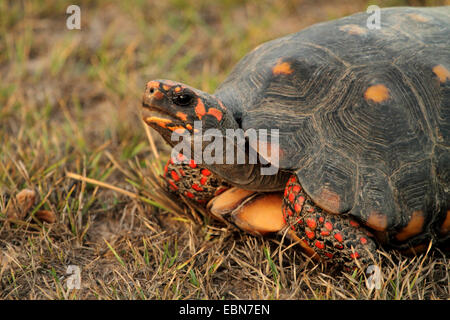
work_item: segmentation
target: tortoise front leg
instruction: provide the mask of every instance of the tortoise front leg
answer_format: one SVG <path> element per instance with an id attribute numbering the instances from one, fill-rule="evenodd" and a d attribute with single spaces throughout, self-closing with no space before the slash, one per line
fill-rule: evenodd
<path id="1" fill-rule="evenodd" d="M 324 260 L 328 260 L 335 264 L 342 264 L 347 267 L 351 268 L 355 266 L 357 260 L 363 265 L 367 266 L 373 263 L 376 252 L 376 243 L 369 231 L 364 228 L 356 221 L 347 215 L 338 215 L 329 213 L 316 206 L 309 196 L 304 192 L 295 175 L 292 175 L 287 184 L 284 195 L 282 207 L 283 216 L 288 226 L 291 230 L 291 238 L 295 238 L 302 243 L 304 247 L 308 247 Z"/>
<path id="2" fill-rule="evenodd" d="M 183 155 L 179 154 L 178 157 L 178 164 L 174 159 L 170 159 L 167 163 L 164 169 L 164 175 L 163 177 L 167 184 L 167 190 L 175 194 L 180 194 L 201 205 L 206 205 L 207 202 L 229 188 L 230 186 L 222 180 L 214 176 L 208 169 L 204 169 L 200 167 L 192 160 L 186 159 Z"/>
<path id="3" fill-rule="evenodd" d="M 231 187 L 225 182 L 213 174 L 207 169 L 197 166 L 193 160 L 186 160 L 182 155 L 178 155 L 181 162 L 176 163 L 172 158 L 166 165 L 163 178 L 167 183 L 167 189 L 172 193 L 178 195 L 182 195 L 202 206 L 206 206 L 209 211 L 214 217 L 223 222 L 227 222 L 245 231 L 255 235 L 264 235 L 277 232 L 283 229 L 285 225 L 281 211 L 282 197 L 282 192 L 262 193 Z"/>

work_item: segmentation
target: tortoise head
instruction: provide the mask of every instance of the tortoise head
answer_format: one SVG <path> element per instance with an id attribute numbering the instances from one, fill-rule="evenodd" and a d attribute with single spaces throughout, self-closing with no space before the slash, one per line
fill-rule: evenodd
<path id="1" fill-rule="evenodd" d="M 232 184 L 252 189 L 265 190 L 276 190 L 283 187 L 285 182 L 284 176 L 276 175 L 272 176 L 262 175 L 260 169 L 261 163 L 250 164 L 246 161 L 242 162 L 237 161 L 238 149 L 244 147 L 245 157 L 249 158 L 245 144 L 238 145 L 235 139 L 228 136 L 229 129 L 241 129 L 231 110 L 227 108 L 225 103 L 215 96 L 183 84 L 168 80 L 154 80 L 147 83 L 143 98 L 143 119 L 146 124 L 153 128 L 173 147 L 172 155 L 182 154 L 193 159 L 197 163 L 209 169 L 220 177 Z M 200 150 L 195 145 L 195 133 L 200 133 L 201 138 Z M 234 158 L 231 162 L 227 157 L 230 147 L 234 149 Z M 214 159 L 213 163 L 206 161 L 205 155 L 209 151 Z M 188 136 L 188 148 L 179 142 Z M 211 148 L 213 142 L 218 142 L 215 147 Z M 188 149 L 189 154 L 185 154 Z M 201 154 L 200 161 L 198 156 Z"/>
<path id="2" fill-rule="evenodd" d="M 232 128 L 239 128 L 232 115 L 218 98 L 214 96 L 181 83 L 168 80 L 154 80 L 147 83 L 143 99 L 143 120 L 162 135 L 168 143 L 172 145 L 177 142 L 170 140 L 173 132 L 182 134 L 184 132 L 194 132 L 194 125 L 201 125 L 202 130 L 213 129 L 218 129 L 221 131 Z"/>

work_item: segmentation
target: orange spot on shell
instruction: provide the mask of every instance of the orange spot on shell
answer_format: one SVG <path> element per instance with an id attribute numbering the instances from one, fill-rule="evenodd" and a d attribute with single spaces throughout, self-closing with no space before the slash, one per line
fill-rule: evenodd
<path id="1" fill-rule="evenodd" d="M 218 121 L 221 121 L 223 116 L 223 113 L 219 110 L 215 108 L 212 108 L 208 109 L 208 110 L 207 114 L 210 115 L 214 116 Z"/>
<path id="2" fill-rule="evenodd" d="M 445 219 L 442 225 L 441 224 L 440 233 L 443 235 L 448 233 L 449 231 L 450 233 L 450 210 L 447 210 L 446 218 Z"/>
<path id="3" fill-rule="evenodd" d="M 411 13 L 411 14 L 406 15 L 408 16 L 412 19 L 418 22 L 428 22 L 429 20 L 430 19 L 426 17 L 418 14 Z"/>
<path id="4" fill-rule="evenodd" d="M 288 62 L 281 62 L 281 58 L 273 68 L 272 71 L 274 75 L 278 75 L 283 74 L 287 75 L 293 73 L 293 70 Z"/>
<path id="5" fill-rule="evenodd" d="M 435 65 L 437 66 L 433 67 L 433 71 L 439 79 L 440 82 L 443 83 L 450 79 L 450 73 L 448 69 L 441 65 Z"/>
<path id="6" fill-rule="evenodd" d="M 382 84 L 376 84 L 378 85 L 373 85 L 368 88 L 367 89 L 364 94 L 364 98 L 367 100 L 371 100 L 376 103 L 378 103 L 386 101 L 389 97 L 389 89 L 385 86 Z"/>
<path id="7" fill-rule="evenodd" d="M 322 208 L 333 213 L 337 213 L 339 212 L 340 202 L 340 198 L 338 194 L 331 190 L 327 188 L 323 188 L 320 193 L 320 195 L 316 200 L 317 205 L 318 205 Z"/>
<path id="8" fill-rule="evenodd" d="M 422 232 L 423 226 L 425 219 L 425 218 L 422 211 L 414 211 L 408 224 L 396 235 L 396 239 L 400 241 L 403 241 L 409 238 Z"/>
<path id="9" fill-rule="evenodd" d="M 387 225 L 387 218 L 385 214 L 378 212 L 374 211 L 370 213 L 366 223 L 369 227 L 375 230 L 379 231 L 383 231 L 386 229 Z"/>
<path id="10" fill-rule="evenodd" d="M 170 86 L 164 84 L 163 86 L 162 86 L 165 91 L 168 91 L 170 88 Z"/>
<path id="11" fill-rule="evenodd" d="M 175 87 L 174 91 L 177 93 L 181 91 L 181 87 L 177 86 L 178 87 Z"/>
<path id="12" fill-rule="evenodd" d="M 366 33 L 366 29 L 354 24 L 349 24 L 340 27 L 339 30 L 346 32 L 349 34 L 354 35 L 361 35 Z"/>

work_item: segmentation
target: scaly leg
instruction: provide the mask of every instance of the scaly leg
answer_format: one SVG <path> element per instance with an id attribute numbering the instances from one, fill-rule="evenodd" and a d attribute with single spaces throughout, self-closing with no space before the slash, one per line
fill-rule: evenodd
<path id="1" fill-rule="evenodd" d="M 316 206 L 309 196 L 304 192 L 295 175 L 292 175 L 286 186 L 283 201 L 282 210 L 284 218 L 289 227 L 297 236 L 301 241 L 305 241 L 309 247 L 313 249 L 315 253 L 325 260 L 329 260 L 334 264 L 342 264 L 348 267 L 354 267 L 357 259 L 363 265 L 372 264 L 373 258 L 371 257 L 376 257 L 376 243 L 369 231 L 364 228 L 356 221 L 348 215 L 338 215 L 329 213 Z"/>

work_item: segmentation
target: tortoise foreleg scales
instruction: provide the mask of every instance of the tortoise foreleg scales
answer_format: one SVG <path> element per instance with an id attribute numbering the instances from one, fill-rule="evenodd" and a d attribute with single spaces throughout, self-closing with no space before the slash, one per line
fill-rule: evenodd
<path id="1" fill-rule="evenodd" d="M 323 259 L 332 261 L 333 264 L 339 264 L 348 267 L 354 267 L 357 259 L 363 265 L 367 266 L 373 262 L 376 255 L 376 243 L 373 238 L 373 235 L 356 221 L 347 215 L 338 215 L 329 213 L 316 206 L 308 195 L 304 192 L 295 175 L 292 175 L 286 186 L 283 200 L 282 211 L 288 227 L 293 231 L 300 241 L 304 241 L 313 251 Z"/>

